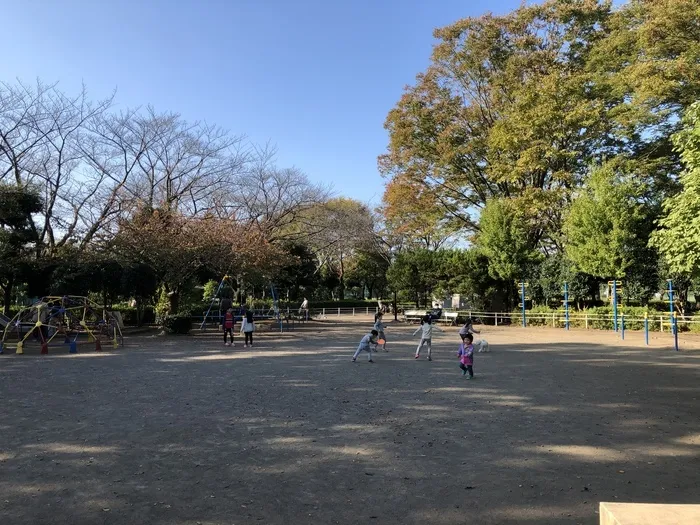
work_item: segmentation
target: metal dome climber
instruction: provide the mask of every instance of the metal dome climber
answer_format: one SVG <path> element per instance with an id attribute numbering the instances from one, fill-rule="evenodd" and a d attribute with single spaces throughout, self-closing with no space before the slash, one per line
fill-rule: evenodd
<path id="1" fill-rule="evenodd" d="M 111 342 L 114 349 L 123 344 L 123 335 L 116 317 L 84 296 L 48 296 L 21 310 L 6 324 L 0 343 L 0 354 L 6 349 L 14 348 L 17 354 L 23 354 L 25 345 L 34 341 L 40 345 L 41 354 L 47 354 L 50 345 L 60 339 L 60 345 L 68 345 L 70 353 L 76 353 L 78 345 L 83 337 L 87 343 L 95 342 L 95 351 L 101 351 L 102 342 Z"/>

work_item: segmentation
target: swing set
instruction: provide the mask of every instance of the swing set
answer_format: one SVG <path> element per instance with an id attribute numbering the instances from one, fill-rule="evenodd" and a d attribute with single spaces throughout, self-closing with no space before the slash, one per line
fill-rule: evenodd
<path id="1" fill-rule="evenodd" d="M 201 331 L 205 330 L 208 319 L 217 319 L 221 316 L 216 311 L 212 312 L 216 304 L 222 300 L 221 293 L 227 283 L 231 289 L 233 288 L 230 275 L 224 275 L 217 287 L 215 294 L 214 294 L 200 326 Z M 284 332 L 284 321 L 281 315 L 278 296 L 278 295 L 273 283 L 269 283 L 273 304 L 271 308 L 263 317 L 271 318 L 276 320 L 280 328 L 280 332 Z"/>

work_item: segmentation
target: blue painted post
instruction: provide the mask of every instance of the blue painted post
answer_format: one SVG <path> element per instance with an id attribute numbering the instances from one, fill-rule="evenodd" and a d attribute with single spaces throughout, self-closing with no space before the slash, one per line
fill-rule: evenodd
<path id="1" fill-rule="evenodd" d="M 0 343 L 0 354 L 4 354 L 4 344 L 1 340 Z"/>
<path id="2" fill-rule="evenodd" d="M 569 321 L 569 305 L 568 294 L 569 290 L 567 281 L 564 284 L 564 291 L 565 299 L 564 297 L 565 311 L 565 326 L 566 330 L 569 330 L 570 326 Z"/>
<path id="3" fill-rule="evenodd" d="M 621 339 L 624 340 L 625 338 L 625 330 L 624 317 L 624 313 L 621 313 L 621 319 L 620 317 L 621 325 Z"/>
<path id="4" fill-rule="evenodd" d="M 674 311 L 673 318 L 673 323 L 674 339 L 675 351 L 679 351 L 678 338 L 678 330 L 677 315 Z"/>
<path id="5" fill-rule="evenodd" d="M 648 317 L 648 313 L 645 312 L 644 317 L 645 341 L 647 347 L 649 344 L 649 328 Z"/>
<path id="6" fill-rule="evenodd" d="M 526 315 L 525 294 L 525 282 L 524 280 L 520 282 L 521 286 L 521 293 L 522 315 L 522 326 L 526 328 Z"/>
<path id="7" fill-rule="evenodd" d="M 670 320 L 671 330 L 673 331 L 674 339 L 674 346 L 676 351 L 678 351 L 678 343 L 677 324 L 676 313 L 675 315 L 674 305 L 673 284 L 672 279 L 667 279 L 668 284 L 669 304 Z"/>
<path id="8" fill-rule="evenodd" d="M 75 341 L 71 341 L 69 344 L 69 353 L 73 354 L 77 353 L 77 344 Z"/>
<path id="9" fill-rule="evenodd" d="M 613 280 L 612 284 L 613 304 L 613 317 L 614 331 L 617 332 L 618 330 L 618 322 L 617 299 L 617 281 Z"/>

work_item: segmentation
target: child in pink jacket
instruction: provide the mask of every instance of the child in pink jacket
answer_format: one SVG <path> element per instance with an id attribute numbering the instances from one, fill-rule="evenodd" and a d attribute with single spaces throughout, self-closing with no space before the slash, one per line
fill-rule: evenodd
<path id="1" fill-rule="evenodd" d="M 473 354 L 474 350 L 473 345 L 473 337 L 469 332 L 463 337 L 463 341 L 460 345 L 458 355 L 460 359 L 460 369 L 462 369 L 462 374 L 467 379 L 472 379 L 474 375 L 473 372 Z M 469 374 L 467 377 L 467 371 Z"/>

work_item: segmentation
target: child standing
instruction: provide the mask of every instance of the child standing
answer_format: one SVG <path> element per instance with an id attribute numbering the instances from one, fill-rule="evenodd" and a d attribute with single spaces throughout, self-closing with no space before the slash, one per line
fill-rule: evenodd
<path id="1" fill-rule="evenodd" d="M 374 330 L 377 331 L 379 339 L 384 341 L 383 345 L 382 347 L 384 351 L 387 351 L 386 346 L 386 338 L 384 330 L 387 326 L 382 323 L 383 314 L 380 310 L 375 316 Z"/>
<path id="2" fill-rule="evenodd" d="M 427 345 L 428 349 L 428 360 L 432 362 L 431 352 L 432 354 L 432 335 L 433 331 L 443 332 L 440 328 L 432 324 L 432 319 L 431 315 L 427 315 L 421 320 L 421 324 L 413 334 L 414 336 L 420 331 L 422 331 L 421 338 L 415 354 L 415 359 L 419 359 L 420 355 L 420 351 L 423 345 Z"/>
<path id="3" fill-rule="evenodd" d="M 355 362 L 358 356 L 363 350 L 368 352 L 369 356 L 368 363 L 375 363 L 372 359 L 372 346 L 376 347 L 378 334 L 377 330 L 373 329 L 370 333 L 364 336 L 361 340 L 352 358 L 352 362 Z"/>
<path id="4" fill-rule="evenodd" d="M 473 329 L 473 321 L 471 317 L 467 319 L 467 320 L 462 328 L 460 329 L 459 334 L 463 342 L 467 334 L 479 334 L 480 331 Z"/>
<path id="5" fill-rule="evenodd" d="M 473 354 L 474 350 L 473 345 L 473 337 L 471 334 L 467 333 L 464 337 L 459 349 L 458 354 L 460 361 L 460 369 L 462 369 L 462 374 L 467 379 L 472 379 L 474 375 L 473 372 Z M 467 377 L 467 371 L 469 375 Z"/>
<path id="6" fill-rule="evenodd" d="M 224 342 L 225 346 L 235 346 L 234 341 L 233 329 L 234 329 L 235 320 L 232 307 L 225 312 L 223 324 L 224 334 Z M 227 340 L 227 334 L 230 335 L 230 344 Z"/>
<path id="7" fill-rule="evenodd" d="M 241 331 L 245 337 L 244 347 L 247 348 L 248 346 L 253 347 L 253 334 L 255 330 L 254 315 L 253 310 L 249 310 L 244 312 L 242 322 Z"/>

